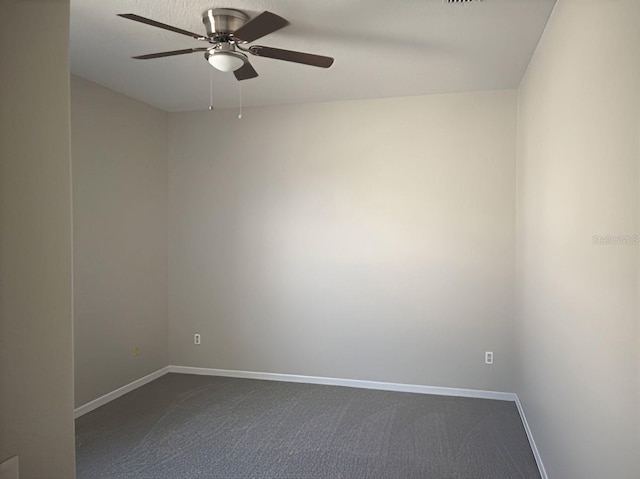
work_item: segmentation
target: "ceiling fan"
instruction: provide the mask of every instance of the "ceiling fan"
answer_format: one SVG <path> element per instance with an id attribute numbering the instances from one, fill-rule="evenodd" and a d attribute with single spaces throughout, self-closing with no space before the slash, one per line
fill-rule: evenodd
<path id="1" fill-rule="evenodd" d="M 240 81 L 258 77 L 257 73 L 248 60 L 247 53 L 257 56 L 281 60 L 324 68 L 329 68 L 333 64 L 334 58 L 258 45 L 245 45 L 287 26 L 289 21 L 267 10 L 252 19 L 242 11 L 224 8 L 206 10 L 201 17 L 208 35 L 201 35 L 131 13 L 118 14 L 118 16 L 149 25 L 192 37 L 197 40 L 207 42 L 211 46 L 162 52 L 131 57 L 135 59 L 150 59 L 205 51 L 204 56 L 213 67 L 224 72 L 233 71 L 236 79 Z"/>

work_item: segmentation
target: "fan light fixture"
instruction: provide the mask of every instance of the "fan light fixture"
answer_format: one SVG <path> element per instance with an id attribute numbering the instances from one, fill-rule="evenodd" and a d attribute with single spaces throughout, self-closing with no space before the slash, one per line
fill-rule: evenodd
<path id="1" fill-rule="evenodd" d="M 214 68 L 223 72 L 229 72 L 234 71 L 242 67 L 246 61 L 246 57 L 240 53 L 231 51 L 224 51 L 216 50 L 209 53 L 207 60 Z"/>
<path id="2" fill-rule="evenodd" d="M 136 56 L 132 57 L 139 60 L 144 60 L 203 52 L 206 59 L 211 66 L 222 72 L 233 72 L 236 79 L 240 81 L 256 78 L 258 74 L 248 60 L 248 54 L 256 56 L 324 68 L 329 68 L 334 62 L 333 58 L 319 55 L 258 45 L 243 46 L 290 25 L 287 20 L 269 11 L 265 11 L 250 19 L 248 15 L 242 11 L 225 8 L 215 8 L 205 11 L 201 18 L 206 28 L 206 35 L 192 32 L 131 13 L 118 14 L 120 17 L 187 36 L 199 41 L 206 42 L 208 46 L 167 51 Z"/>

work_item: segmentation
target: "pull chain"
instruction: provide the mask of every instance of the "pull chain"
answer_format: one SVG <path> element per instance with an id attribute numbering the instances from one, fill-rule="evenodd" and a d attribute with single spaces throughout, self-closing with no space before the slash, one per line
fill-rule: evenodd
<path id="1" fill-rule="evenodd" d="M 213 110 L 213 68 L 210 68 L 210 104 L 208 109 L 211 111 Z"/>
<path id="2" fill-rule="evenodd" d="M 239 120 L 242 119 L 242 82 L 240 81 L 238 82 L 239 88 L 239 111 L 238 118 Z"/>

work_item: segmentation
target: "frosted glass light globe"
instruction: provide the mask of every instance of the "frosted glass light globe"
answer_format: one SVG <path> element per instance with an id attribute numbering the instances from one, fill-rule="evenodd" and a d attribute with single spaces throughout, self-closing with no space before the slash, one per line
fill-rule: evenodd
<path id="1" fill-rule="evenodd" d="M 229 72 L 237 70 L 244 65 L 245 61 L 243 55 L 235 52 L 219 51 L 215 51 L 208 56 L 208 62 L 215 68 L 224 72 Z"/>

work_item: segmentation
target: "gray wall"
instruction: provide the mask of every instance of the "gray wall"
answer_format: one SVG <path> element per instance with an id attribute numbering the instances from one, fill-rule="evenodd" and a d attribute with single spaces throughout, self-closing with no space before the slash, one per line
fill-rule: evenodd
<path id="1" fill-rule="evenodd" d="M 17 2 L 2 0 L 0 4 L 0 268 L 0 462 L 19 454 L 20 478 L 74 478 L 72 305 L 71 189 L 69 134 L 69 68 L 68 59 L 69 1 Z"/>
<path id="2" fill-rule="evenodd" d="M 169 274 L 170 362 L 179 365 L 426 384 L 438 386 L 510 390 L 514 355 L 512 342 L 515 227 L 515 168 L 516 94 L 513 90 L 350 102 L 247 109 L 241 121 L 230 111 L 169 114 L 170 237 Z M 486 349 L 496 353 L 493 367 L 483 364 Z M 202 346 L 193 346 L 193 333 L 202 333 Z"/>
<path id="3" fill-rule="evenodd" d="M 74 223 L 74 280 L 75 404 L 79 406 L 167 365 L 167 198 L 168 192 L 167 169 L 167 113 L 77 77 L 71 78 L 71 97 Z"/>
<path id="4" fill-rule="evenodd" d="M 593 244 L 592 235 L 638 235 L 640 76 L 640 3 L 635 0 L 609 2 L 560 1 L 557 5 L 519 91 L 518 168 L 518 348 L 520 360 L 518 391 L 551 478 L 574 479 L 640 477 L 638 460 L 640 424 L 638 305 L 638 244 L 619 245 Z"/>

